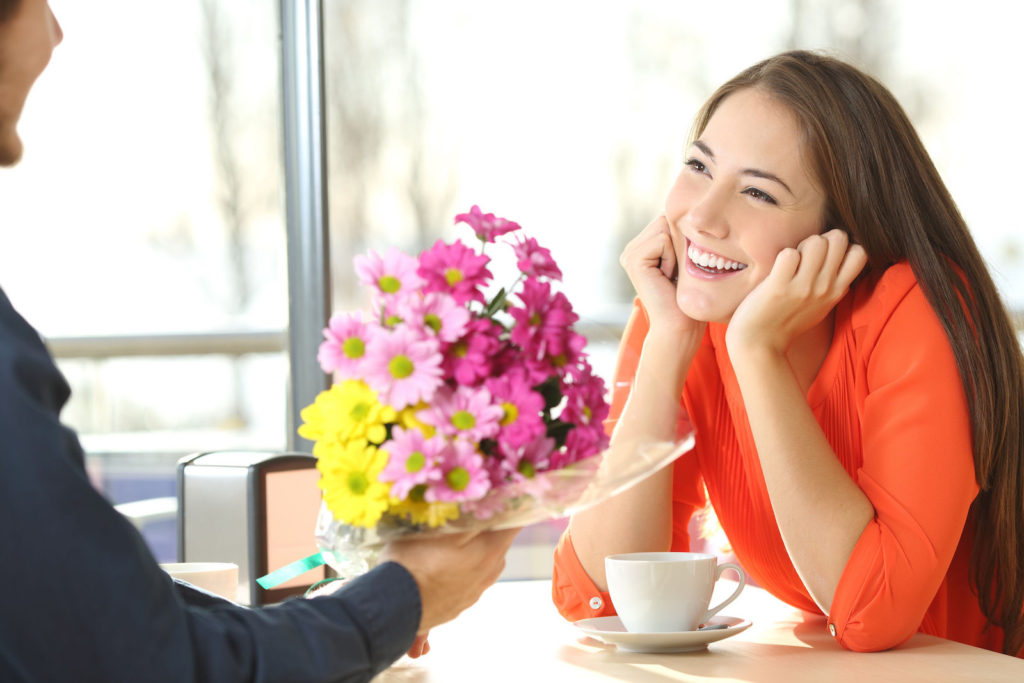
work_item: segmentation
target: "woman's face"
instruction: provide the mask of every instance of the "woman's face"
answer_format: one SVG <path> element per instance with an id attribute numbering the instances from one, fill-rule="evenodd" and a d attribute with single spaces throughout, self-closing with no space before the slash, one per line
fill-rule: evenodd
<path id="1" fill-rule="evenodd" d="M 805 238 L 822 232 L 826 200 L 804 159 L 799 126 L 789 110 L 759 90 L 749 88 L 733 93 L 721 102 L 702 133 L 687 152 L 686 163 L 667 196 L 666 209 L 678 262 L 677 302 L 683 312 L 696 320 L 726 323 L 745 296 L 769 274 L 778 253 L 785 247 L 794 247 Z"/>
<path id="2" fill-rule="evenodd" d="M 17 123 L 29 91 L 32 85 L 48 63 L 53 49 L 62 39 L 61 29 L 50 9 L 47 0 L 20 0 L 12 16 L 0 23 L 0 166 L 13 164 L 21 157 L 22 145 L 16 129 Z"/>

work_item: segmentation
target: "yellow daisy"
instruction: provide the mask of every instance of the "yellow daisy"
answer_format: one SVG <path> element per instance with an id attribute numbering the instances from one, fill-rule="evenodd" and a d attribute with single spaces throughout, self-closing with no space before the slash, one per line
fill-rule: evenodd
<path id="1" fill-rule="evenodd" d="M 317 467 L 321 474 L 319 485 L 323 491 L 325 502 L 336 518 L 347 524 L 370 528 L 376 524 L 388 507 L 390 485 L 379 480 L 379 475 L 388 462 L 387 453 L 363 442 L 351 441 L 342 446 L 336 445 L 325 447 L 317 462 Z"/>
<path id="2" fill-rule="evenodd" d="M 297 429 L 300 436 L 316 442 L 315 450 L 332 445 L 340 445 L 352 439 L 364 439 L 376 444 L 382 443 L 386 437 L 386 424 L 396 421 L 397 415 L 393 408 L 379 402 L 376 393 L 361 380 L 346 380 L 319 394 L 314 403 L 302 410 L 301 417 L 304 423 Z"/>
<path id="3" fill-rule="evenodd" d="M 391 498 L 389 512 L 397 516 L 406 518 L 415 524 L 426 524 L 432 528 L 441 526 L 450 520 L 458 519 L 460 513 L 457 503 L 445 502 L 427 502 L 423 501 L 421 487 L 415 487 L 406 499 L 399 499 Z"/>
<path id="4" fill-rule="evenodd" d="M 407 407 L 399 412 L 397 416 L 397 421 L 403 428 L 407 429 L 418 428 L 425 437 L 430 438 L 434 436 L 436 432 L 436 428 L 420 421 L 416 418 L 416 413 L 425 408 L 429 407 L 427 403 L 423 402 L 419 402 L 418 404 Z"/>

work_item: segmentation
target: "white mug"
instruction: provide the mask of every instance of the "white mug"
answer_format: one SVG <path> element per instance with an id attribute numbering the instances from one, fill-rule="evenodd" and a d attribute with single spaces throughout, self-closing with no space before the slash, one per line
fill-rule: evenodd
<path id="1" fill-rule="evenodd" d="M 737 597 L 745 586 L 746 578 L 744 571 L 734 563 L 718 564 L 717 557 L 711 554 L 682 552 L 652 552 L 612 555 L 605 558 L 606 577 L 611 600 L 626 630 L 639 633 L 694 631 Z M 728 598 L 713 607 L 709 607 L 715 584 L 726 569 L 733 569 L 739 578 L 738 586 Z"/>
<path id="2" fill-rule="evenodd" d="M 238 565 L 233 563 L 219 562 L 182 562 L 178 563 L 163 563 L 159 566 L 171 576 L 232 601 L 237 601 L 238 583 Z"/>

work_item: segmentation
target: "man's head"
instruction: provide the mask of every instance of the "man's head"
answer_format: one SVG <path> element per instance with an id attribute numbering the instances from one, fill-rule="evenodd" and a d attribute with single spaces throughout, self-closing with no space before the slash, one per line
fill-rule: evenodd
<path id="1" fill-rule="evenodd" d="M 0 166 L 11 166 L 21 158 L 22 143 L 17 131 L 17 124 L 30 89 L 49 61 L 53 49 L 62 39 L 61 29 L 50 9 L 47 0 L 0 0 Z"/>

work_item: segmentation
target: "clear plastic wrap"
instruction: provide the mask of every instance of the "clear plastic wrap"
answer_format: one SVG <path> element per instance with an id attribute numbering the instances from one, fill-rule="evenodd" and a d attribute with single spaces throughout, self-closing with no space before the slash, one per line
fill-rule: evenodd
<path id="1" fill-rule="evenodd" d="M 565 517 L 593 506 L 629 488 L 672 462 L 693 447 L 694 436 L 690 434 L 675 442 L 661 442 L 630 448 L 609 449 L 563 468 L 539 473 L 526 485 L 513 484 L 494 488 L 457 518 L 437 527 L 413 524 L 395 516 L 385 515 L 373 529 L 349 525 L 336 520 L 326 505 L 322 503 L 315 531 L 316 540 L 324 561 L 342 578 L 350 578 L 366 572 L 376 564 L 379 552 L 386 543 L 409 534 L 439 534 L 521 527 L 545 520 Z M 481 510 L 492 513 L 481 517 Z"/>

